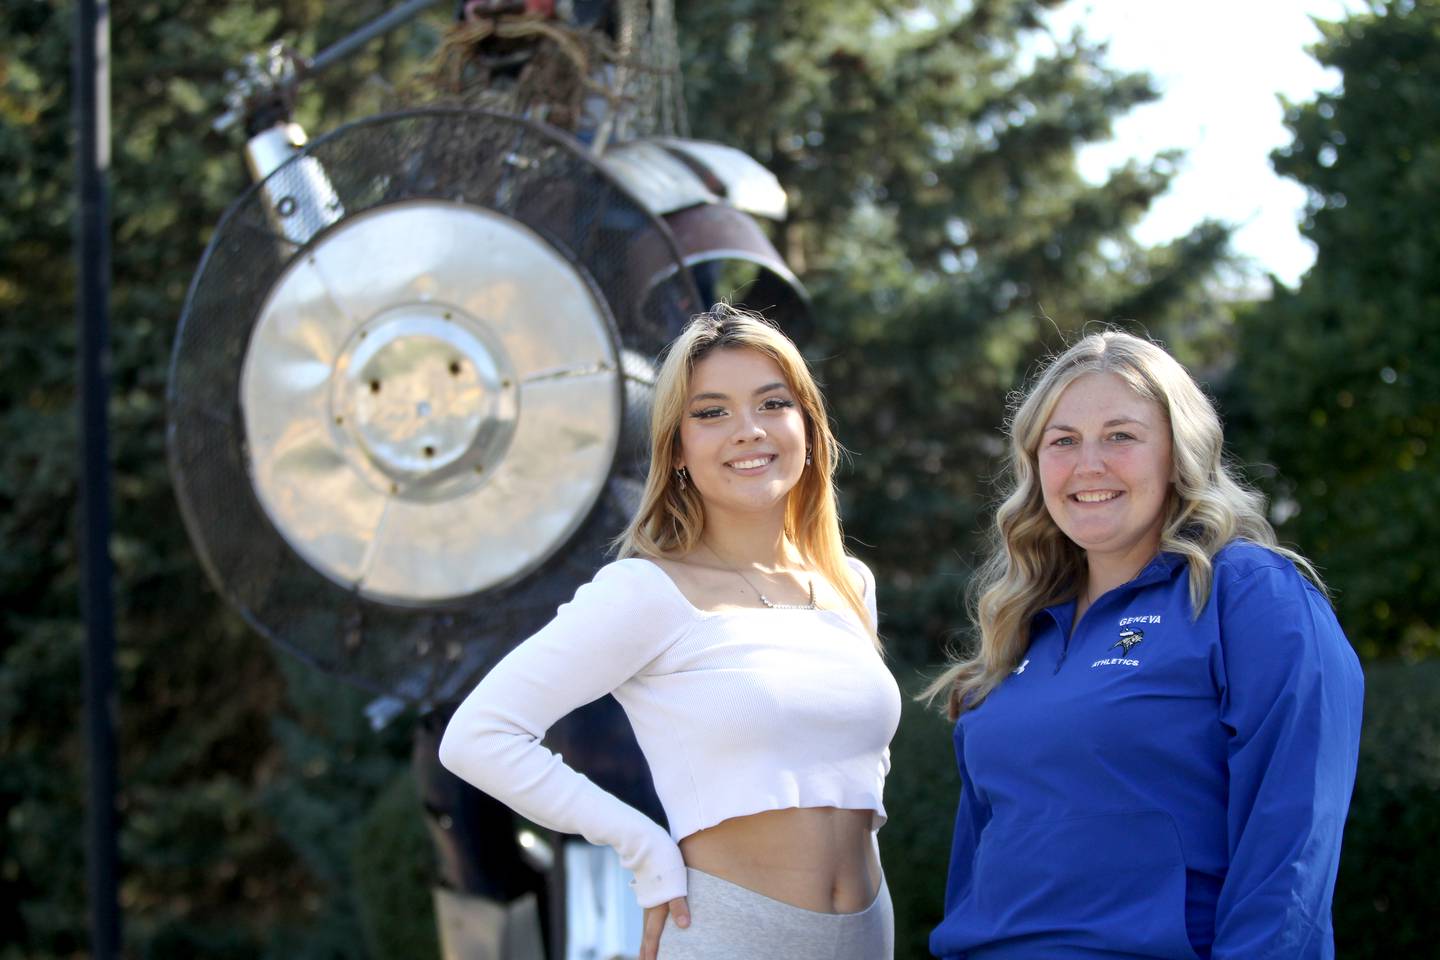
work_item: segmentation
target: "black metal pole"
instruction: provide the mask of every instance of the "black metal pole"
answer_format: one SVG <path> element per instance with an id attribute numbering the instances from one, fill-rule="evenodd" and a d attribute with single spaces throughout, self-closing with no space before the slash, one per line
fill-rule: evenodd
<path id="1" fill-rule="evenodd" d="M 387 12 L 316 55 L 307 65 L 307 73 L 314 74 L 324 70 L 348 56 L 372 40 L 414 18 L 439 0 L 409 0 L 399 7 Z"/>
<path id="2" fill-rule="evenodd" d="M 86 630 L 85 687 L 86 738 L 90 777 L 87 810 L 87 870 L 92 948 L 94 960 L 112 960 L 120 954 L 120 921 L 117 898 L 116 717 L 112 575 L 108 543 L 111 526 L 107 420 L 110 239 L 108 180 L 110 161 L 109 7 L 103 0 L 77 0 L 73 40 L 73 102 L 77 135 L 77 198 L 76 233 L 79 342 L 80 495 L 81 597 Z"/>

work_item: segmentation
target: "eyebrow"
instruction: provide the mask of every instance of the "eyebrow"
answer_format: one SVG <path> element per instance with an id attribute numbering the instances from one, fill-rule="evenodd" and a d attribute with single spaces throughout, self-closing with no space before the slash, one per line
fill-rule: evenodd
<path id="1" fill-rule="evenodd" d="M 760 387 L 753 391 L 752 395 L 758 395 L 778 390 L 789 390 L 788 385 L 782 381 L 776 381 Z M 730 399 L 728 395 L 720 393 L 703 393 L 692 396 L 691 403 L 703 400 L 726 400 Z"/>
<path id="2" fill-rule="evenodd" d="M 1150 426 L 1146 421 L 1132 417 L 1122 417 L 1108 420 L 1102 425 L 1102 429 L 1128 424 L 1134 424 L 1147 427 Z M 1043 432 L 1048 432 L 1054 430 L 1073 432 L 1081 432 L 1077 428 L 1062 424 L 1053 424 L 1046 427 Z"/>

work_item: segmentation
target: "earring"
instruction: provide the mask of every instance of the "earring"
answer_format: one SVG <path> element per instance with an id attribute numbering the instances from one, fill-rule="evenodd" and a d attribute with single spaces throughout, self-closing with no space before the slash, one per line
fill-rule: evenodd
<path id="1" fill-rule="evenodd" d="M 811 449 L 807 447 L 807 450 L 805 460 L 805 465 L 808 466 L 812 465 L 812 456 Z"/>
<path id="2" fill-rule="evenodd" d="M 683 466 L 673 471 L 678 481 L 679 489 L 683 492 L 687 487 L 687 483 L 689 476 L 687 468 Z"/>

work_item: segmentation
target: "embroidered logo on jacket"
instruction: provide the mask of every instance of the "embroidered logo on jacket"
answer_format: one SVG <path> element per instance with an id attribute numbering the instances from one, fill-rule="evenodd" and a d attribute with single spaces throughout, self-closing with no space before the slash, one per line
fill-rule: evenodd
<path id="1" fill-rule="evenodd" d="M 1122 655 L 1129 656 L 1131 648 L 1142 642 L 1144 638 L 1144 631 L 1133 628 L 1125 628 L 1120 632 L 1118 641 L 1111 648 L 1118 647 L 1122 647 Z"/>
<path id="2" fill-rule="evenodd" d="M 1092 668 L 1104 666 L 1123 666 L 1136 667 L 1140 666 L 1140 661 L 1130 655 L 1133 648 L 1144 640 L 1144 631 L 1134 626 L 1127 626 L 1128 624 L 1143 623 L 1160 623 L 1160 615 L 1153 616 L 1131 617 L 1123 618 L 1120 622 L 1121 628 L 1118 641 L 1109 649 L 1121 648 L 1121 655 L 1117 657 L 1102 658 L 1092 663 Z"/>

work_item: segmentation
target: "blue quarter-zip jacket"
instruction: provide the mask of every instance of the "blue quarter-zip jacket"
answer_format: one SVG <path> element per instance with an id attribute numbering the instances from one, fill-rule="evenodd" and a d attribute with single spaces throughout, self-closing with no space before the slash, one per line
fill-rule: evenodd
<path id="1" fill-rule="evenodd" d="M 1192 617 L 1186 560 L 1162 553 L 1128 583 L 1099 597 L 1072 632 L 1074 601 L 1045 609 L 1033 620 L 1031 644 L 1020 665 L 979 707 L 960 716 L 954 737 L 962 784 L 942 923 L 931 933 L 931 952 L 945 960 L 1140 960 L 1319 960 L 1334 957 L 1330 909 L 1345 817 L 1355 776 L 1363 690 L 1362 670 L 1327 601 L 1284 556 L 1238 540 L 1217 554 L 1210 598 L 1198 618 Z"/>

